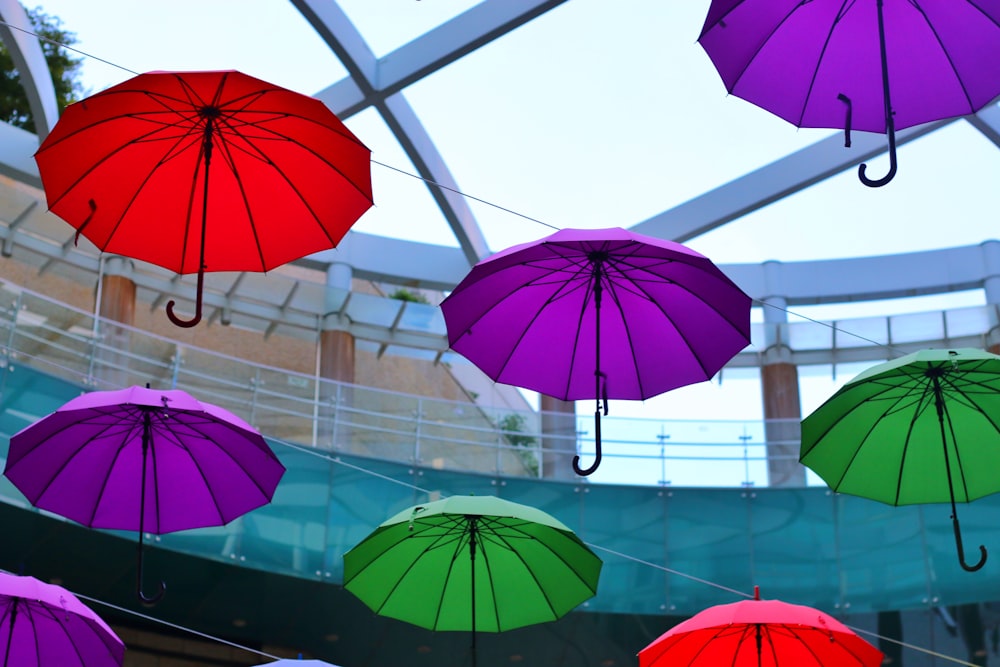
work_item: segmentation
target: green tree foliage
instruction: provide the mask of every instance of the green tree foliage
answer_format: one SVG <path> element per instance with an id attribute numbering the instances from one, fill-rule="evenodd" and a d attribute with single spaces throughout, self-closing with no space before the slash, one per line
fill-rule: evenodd
<path id="1" fill-rule="evenodd" d="M 43 38 L 40 43 L 52 77 L 57 102 L 60 112 L 70 103 L 81 99 L 84 93 L 82 85 L 79 81 L 82 58 L 73 56 L 72 52 L 59 45 L 72 45 L 76 43 L 76 34 L 65 30 L 60 19 L 45 13 L 40 6 L 26 11 L 35 32 Z M 29 106 L 28 99 L 10 53 L 4 45 L 0 44 L 0 119 L 21 128 L 35 132 L 34 119 Z"/>

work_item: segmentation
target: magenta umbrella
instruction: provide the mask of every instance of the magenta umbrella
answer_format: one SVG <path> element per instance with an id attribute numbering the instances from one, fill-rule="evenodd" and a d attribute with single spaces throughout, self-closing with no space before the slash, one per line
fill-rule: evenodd
<path id="1" fill-rule="evenodd" d="M 620 228 L 590 230 L 565 229 L 540 240 L 506 249 L 477 264 L 441 305 L 447 326 L 450 345 L 496 381 L 525 388 L 565 400 L 598 399 L 595 415 L 596 462 L 582 470 L 577 456 L 572 465 L 579 476 L 594 473 L 601 460 L 600 416 L 609 398 L 642 400 L 676 388 L 710 379 L 750 341 L 750 298 L 706 257 L 680 244 L 634 233 Z"/>
<path id="2" fill-rule="evenodd" d="M 165 585 L 151 598 L 142 592 L 143 533 L 161 534 L 195 528 L 222 525 L 269 502 L 285 469 L 257 431 L 239 417 L 215 405 L 204 403 L 179 390 L 156 390 L 134 386 L 123 390 L 90 392 L 73 399 L 48 416 L 12 436 L 4 473 L 32 504 L 92 528 L 138 530 L 137 593 L 141 601 L 154 604 L 163 594 Z"/>
<path id="3" fill-rule="evenodd" d="M 111 667 L 123 665 L 125 646 L 121 640 L 102 619 L 70 592 L 60 586 L 44 583 L 32 577 L 0 573 L 0 667 Z"/>
<path id="4" fill-rule="evenodd" d="M 731 93 L 773 113 L 799 127 L 844 129 L 847 147 L 852 129 L 888 134 L 890 169 L 885 177 L 873 181 L 865 175 L 866 164 L 859 166 L 859 178 L 872 188 L 886 184 L 896 173 L 895 130 L 932 121 L 975 113 L 1000 95 L 1000 4 L 994 0 L 853 0 L 713 0 L 699 39 Z"/>

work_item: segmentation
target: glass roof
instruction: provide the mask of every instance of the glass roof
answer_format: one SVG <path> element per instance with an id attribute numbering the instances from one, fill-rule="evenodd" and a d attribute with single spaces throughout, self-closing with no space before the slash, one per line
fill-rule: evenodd
<path id="1" fill-rule="evenodd" d="M 681 3 L 637 2 L 624 6 L 587 0 L 569 0 L 403 90 L 462 191 L 503 209 L 473 201 L 469 204 L 492 251 L 543 236 L 552 230 L 501 209 L 513 211 L 558 227 L 631 226 L 835 133 L 828 130 L 799 129 L 744 101 L 729 95 L 697 39 L 709 3 L 705 0 Z M 1000 172 L 1000 151 L 970 124 L 960 122 L 900 148 L 900 173 L 891 185 L 874 191 L 860 185 L 852 169 L 687 243 L 720 263 L 787 261 L 890 253 L 976 243 L 994 235 L 984 212 L 998 209 L 1000 193 L 993 185 Z M 179 0 L 168 5 L 110 0 L 44 0 L 40 5 L 76 33 L 80 50 L 128 70 L 85 58 L 84 83 L 92 93 L 131 76 L 130 71 L 234 68 L 302 92 L 316 93 L 346 76 L 346 69 L 292 2 L 245 0 L 237 4 Z M 373 150 L 374 168 L 376 207 L 356 225 L 355 230 L 452 246 L 458 244 L 421 181 L 391 170 L 416 171 L 379 115 L 370 109 L 346 121 Z M 339 3 L 376 57 L 384 57 L 478 3 L 422 1 L 383 3 L 350 0 Z M 885 157 L 871 161 L 874 174 L 884 170 Z"/>

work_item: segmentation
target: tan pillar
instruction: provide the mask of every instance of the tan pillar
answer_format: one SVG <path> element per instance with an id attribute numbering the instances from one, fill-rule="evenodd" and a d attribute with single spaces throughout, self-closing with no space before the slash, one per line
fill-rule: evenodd
<path id="1" fill-rule="evenodd" d="M 766 346 L 761 371 L 761 383 L 765 423 L 765 436 L 767 443 L 768 485 L 774 487 L 805 487 L 806 479 L 805 468 L 799 463 L 801 410 L 797 368 L 790 360 L 787 329 L 787 301 L 782 295 L 784 282 L 782 263 L 770 260 L 764 266 L 766 286 L 772 295 L 762 299 L 765 328 L 764 337 Z"/>
<path id="2" fill-rule="evenodd" d="M 768 485 L 774 487 L 804 487 L 806 482 L 805 468 L 798 462 L 801 412 L 797 367 L 790 362 L 774 362 L 761 367 L 761 377 L 767 446 L 768 472 Z"/>
<path id="3" fill-rule="evenodd" d="M 356 382 L 356 349 L 354 336 L 346 331 L 335 329 L 324 329 L 319 332 L 317 377 L 320 382 L 319 401 L 319 422 L 317 430 L 318 446 L 344 451 L 354 451 L 352 431 L 349 426 L 353 420 L 352 411 L 354 400 L 352 385 Z M 341 296 L 352 288 L 352 268 L 345 263 L 333 263 L 327 269 L 327 311 L 335 310 L 334 303 L 338 301 L 337 296 Z"/>
<path id="4" fill-rule="evenodd" d="M 355 340 L 353 335 L 345 331 L 325 330 L 320 333 L 320 377 L 326 379 L 353 384 L 355 380 Z"/>
<path id="5" fill-rule="evenodd" d="M 569 480 L 577 478 L 572 466 L 572 461 L 576 451 L 577 443 L 575 402 L 565 401 L 545 395 L 540 395 L 542 446 L 542 478 Z"/>
<path id="6" fill-rule="evenodd" d="M 122 275 L 105 275 L 102 280 L 101 299 L 99 306 L 99 311 L 102 317 L 130 326 L 134 324 L 135 316 L 136 284 L 129 278 Z"/>
<path id="7" fill-rule="evenodd" d="M 103 319 L 98 329 L 100 336 L 100 346 L 96 354 L 95 376 L 98 381 L 98 389 L 105 390 L 121 388 L 139 380 L 132 379 L 129 370 L 131 343 L 131 333 L 129 329 L 112 324 L 116 322 L 131 327 L 135 322 L 136 285 L 131 278 L 132 261 L 117 257 L 112 257 L 105 260 L 105 270 L 101 280 L 100 297 L 98 305 L 98 313 Z"/>

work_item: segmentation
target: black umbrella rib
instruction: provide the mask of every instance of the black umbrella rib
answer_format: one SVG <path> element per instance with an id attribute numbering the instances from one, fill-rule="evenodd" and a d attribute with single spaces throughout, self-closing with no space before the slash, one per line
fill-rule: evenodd
<path id="1" fill-rule="evenodd" d="M 957 440 L 951 415 L 947 403 L 942 396 L 943 408 L 943 417 L 950 435 L 955 461 L 963 492 L 964 491 L 966 502 L 973 500 L 970 497 L 959 444 Z M 965 397 L 963 391 L 956 386 L 949 373 L 945 373 L 941 380 L 960 397 Z M 969 400 L 967 405 L 985 417 L 990 424 L 996 428 L 996 423 L 975 403 Z M 946 449 L 948 443 L 943 443 Z"/>
<path id="2" fill-rule="evenodd" d="M 500 620 L 500 611 L 497 603 L 496 590 L 496 586 L 494 580 L 488 552 L 486 545 L 481 539 L 478 543 L 479 547 L 477 551 L 481 554 L 483 563 L 487 572 L 487 580 L 489 583 L 489 591 L 493 601 L 492 608 L 492 615 L 497 628 L 500 632 L 504 630 Z M 479 518 L 480 527 L 489 517 L 483 516 Z M 477 628 L 473 624 L 472 632 L 476 632 Z M 475 579 L 472 583 L 473 590 L 475 590 Z M 476 614 L 475 609 L 473 611 L 473 618 Z M 475 599 L 473 596 L 473 604 L 475 604 Z"/>
<path id="3" fill-rule="evenodd" d="M 456 557 L 466 542 L 467 535 L 447 528 L 444 533 L 430 536 L 432 543 L 425 551 L 443 544 L 456 543 L 455 553 Z M 403 571 L 386 594 L 379 607 L 375 612 L 379 613 L 389 601 L 407 575 L 416 566 L 420 559 L 418 555 Z M 388 555 L 392 551 L 392 547 L 379 554 L 356 573 L 355 578 L 383 557 Z M 426 519 L 414 519 L 413 524 L 436 527 L 443 527 L 439 521 L 430 521 Z M 438 600 L 435 616 L 434 627 L 436 628 L 441 608 L 441 600 Z M 418 533 L 410 533 L 403 539 L 411 539 L 422 537 L 425 531 Z M 442 597 L 445 592 L 442 588 Z"/>
<path id="4" fill-rule="evenodd" d="M 309 212 L 312 218 L 331 244 L 335 245 L 336 241 L 331 237 L 329 232 L 320 222 L 320 216 L 297 186 L 295 180 L 289 177 L 282 168 L 267 158 L 266 153 L 257 146 L 255 141 L 274 141 L 279 140 L 295 142 L 293 138 L 278 132 L 263 124 L 253 123 L 253 127 L 263 130 L 274 136 L 272 140 L 241 135 L 228 117 L 223 116 L 220 122 L 257 151 L 256 155 L 241 148 L 239 150 L 245 154 L 254 156 L 271 166 L 294 193 Z M 296 142 L 302 148 L 316 157 L 338 174 L 369 202 L 373 203 L 367 192 L 346 175 L 338 166 L 308 144 Z M 239 184 L 252 226 L 253 219 L 242 180 L 233 160 L 231 143 L 227 141 L 225 132 L 220 132 L 218 136 L 228 158 L 227 162 Z M 264 122 L 270 122 L 275 116 L 286 117 L 290 115 L 267 111 L 268 115 Z M 260 242 L 255 229 L 254 234 L 260 247 Z M 296 116 L 300 121 L 303 117 Z M 334 133 L 342 137 L 341 133 Z M 318 123 L 322 127 L 328 127 Z"/>
<path id="5" fill-rule="evenodd" d="M 879 395 L 900 389 L 906 389 L 904 384 L 896 383 L 887 383 L 875 380 L 870 380 L 857 385 L 853 385 L 850 389 L 859 390 L 866 389 L 872 385 L 881 387 L 880 391 L 866 398 L 863 402 L 878 400 Z M 833 490 L 837 490 L 850 470 L 859 455 L 861 449 L 874 429 L 874 422 L 868 429 L 864 436 L 860 439 L 842 473 L 838 480 L 830 486 Z M 803 457 L 812 452 L 819 444 L 843 419 L 848 418 L 857 406 L 855 406 L 833 421 L 829 425 L 816 439 L 814 446 L 802 454 Z M 912 398 L 912 388 L 900 396 L 892 399 L 888 407 L 882 411 L 882 418 L 896 411 L 904 404 L 909 405 L 906 399 Z M 845 394 L 837 394 L 841 396 L 852 391 L 848 390 Z"/>
<path id="6" fill-rule="evenodd" d="M 843 3 L 835 21 L 831 23 L 830 29 L 823 44 L 823 47 L 818 58 L 803 101 L 800 113 L 795 125 L 801 127 L 805 113 L 810 101 L 822 63 L 835 31 L 840 21 L 854 5 L 857 0 L 843 0 Z"/>
<path id="7" fill-rule="evenodd" d="M 251 127 L 267 134 L 271 137 L 254 137 L 260 140 L 271 141 L 286 141 L 298 143 L 337 172 L 353 185 L 359 194 L 368 195 L 340 170 L 337 165 L 324 157 L 310 145 L 299 142 L 292 136 L 274 129 L 268 124 L 275 120 L 293 118 L 299 122 L 319 128 L 364 150 L 369 150 L 361 141 L 347 131 L 341 131 L 339 127 L 305 116 L 278 109 L 267 108 L 250 110 L 247 106 L 272 90 L 264 90 L 257 93 L 245 95 L 241 98 L 233 98 L 220 105 L 228 128 L 235 133 L 239 133 L 238 127 Z M 269 162 L 265 154 L 255 156 L 265 162 Z M 251 121 L 247 116 L 259 116 L 259 119 Z M 243 106 L 233 105 L 237 101 L 244 101 Z M 234 117 L 240 123 L 233 123 Z M 254 154 L 246 151 L 249 156 Z"/>
<path id="8" fill-rule="evenodd" d="M 902 483 L 906 461 L 913 431 L 916 427 L 916 424 L 922 413 L 929 409 L 933 403 L 933 391 L 929 382 L 925 381 L 917 384 L 915 388 L 922 389 L 921 394 L 916 402 L 906 435 L 904 439 L 903 448 L 900 457 L 899 469 L 897 474 L 895 500 L 893 504 L 899 506 L 899 500 L 902 489 Z M 919 380 L 915 376 L 913 380 Z"/>
<path id="9" fill-rule="evenodd" d="M 751 56 L 747 58 L 745 66 L 739 72 L 731 84 L 726 86 L 731 94 L 739 84 L 740 81 L 760 53 L 768 42 L 791 17 L 800 6 L 801 3 L 797 3 L 789 10 L 787 14 L 778 21 L 768 35 L 762 38 L 759 45 L 756 50 Z M 734 6 L 730 12 L 735 9 L 744 1 L 742 0 L 738 4 Z"/>
<path id="10" fill-rule="evenodd" d="M 522 520 L 519 524 L 512 523 L 500 524 L 505 528 L 518 534 L 518 539 L 536 540 L 536 537 L 522 530 L 520 526 L 530 525 L 532 522 Z M 584 577 L 564 558 L 559 554 L 553 550 L 546 544 L 547 550 L 565 565 L 567 569 L 573 573 L 582 584 L 589 586 Z M 589 552 L 589 549 L 572 533 L 568 534 L 561 530 L 549 527 L 552 531 L 565 537 L 570 541 L 575 543 L 584 551 Z M 512 543 L 508 541 L 509 537 L 503 535 L 497 531 L 493 530 L 490 534 L 494 536 L 508 548 L 518 554 L 518 558 L 524 562 Z M 596 590 L 592 589 L 593 593 L 596 594 Z"/>
<path id="11" fill-rule="evenodd" d="M 17 598 L 23 603 L 19 607 L 19 611 L 28 619 L 28 623 L 32 628 L 30 635 L 33 641 L 36 662 L 37 666 L 42 664 L 38 631 L 34 616 L 34 605 L 28 600 L 24 598 Z M 11 629 L 13 632 L 13 623 Z M 10 640 L 13 641 L 13 635 Z"/>
<path id="12" fill-rule="evenodd" d="M 955 79 L 958 83 L 967 102 L 968 108 L 964 113 L 970 114 L 975 112 L 974 104 L 964 81 L 953 59 L 934 24 L 928 17 L 926 13 L 917 0 L 910 0 L 910 3 L 919 14 L 921 15 L 929 30 L 933 35 L 942 52 L 947 60 Z"/>
<path id="13" fill-rule="evenodd" d="M 76 655 L 79 665 L 86 665 L 87 661 L 84 659 L 84 655 L 80 650 L 76 641 L 71 638 L 65 628 L 63 623 L 57 617 L 55 608 L 45 603 L 39 601 L 34 604 L 24 604 L 21 608 L 22 611 L 26 612 L 32 626 L 36 628 L 32 633 L 36 640 L 37 647 L 37 628 L 35 622 L 35 616 L 45 617 L 59 627 L 67 635 L 67 643 L 71 646 L 73 651 Z M 82 623 L 91 631 L 91 635 L 97 634 L 93 629 L 93 627 L 80 616 L 76 620 Z M 66 622 L 69 622 L 70 614 L 69 610 L 62 610 L 65 615 Z M 41 665 L 43 664 L 40 660 L 37 664 Z M 74 612 L 73 616 L 78 616 Z"/>
<path id="14" fill-rule="evenodd" d="M 193 449 L 174 432 L 167 424 L 168 419 L 178 420 L 179 415 L 177 411 L 157 410 L 154 415 L 160 428 L 156 428 L 156 423 L 151 428 L 151 439 L 155 433 L 161 436 L 167 436 L 163 440 L 173 440 L 175 445 L 180 447 L 187 452 L 199 475 L 208 493 L 211 498 L 221 524 L 224 525 L 228 522 L 224 516 L 217 496 L 201 464 L 195 455 Z M 202 439 L 208 443 L 216 444 L 214 440 L 208 437 L 195 428 L 193 424 L 182 422 L 197 433 Z M 154 481 L 158 479 L 154 464 Z M 151 441 L 150 446 L 150 455 L 154 454 Z M 157 502 L 157 513 L 161 503 Z M 158 490 L 155 497 L 159 500 Z"/>
<path id="15" fill-rule="evenodd" d="M 52 485 L 63 473 L 73 460 L 76 455 L 90 444 L 107 433 L 114 428 L 126 423 L 118 419 L 109 411 L 101 414 L 101 417 L 107 416 L 117 420 L 106 425 L 106 427 L 93 436 L 81 442 L 74 449 L 71 455 L 67 456 L 55 472 L 43 486 L 36 498 L 40 500 Z M 95 423 L 89 419 L 82 422 L 74 422 L 56 432 L 60 434 L 82 423 Z M 132 428 L 128 428 L 122 442 L 115 457 L 119 456 L 127 441 Z M 110 475 L 110 466 L 102 485 L 102 490 L 107 482 L 107 475 Z M 55 434 L 46 437 L 45 443 L 49 441 Z M 96 502 L 94 508 L 95 513 L 100 502 Z M 87 525 L 93 524 L 93 513 L 91 520 Z"/>
<path id="16" fill-rule="evenodd" d="M 506 358 L 501 364 L 496 376 L 499 377 L 503 373 L 520 344 L 528 333 L 535 322 L 542 314 L 545 304 L 551 303 L 568 294 L 582 288 L 579 281 L 572 278 L 567 278 L 554 293 L 549 295 L 544 304 L 533 313 L 527 322 L 522 326 L 516 342 L 512 346 Z M 541 277 L 525 283 L 517 284 L 512 283 L 509 291 L 498 302 L 510 297 L 519 290 L 537 285 Z M 575 357 L 576 347 L 579 336 L 575 336 L 574 345 L 570 359 L 570 367 L 567 376 L 567 389 L 562 396 L 569 396 L 568 388 L 573 368 L 572 361 Z M 491 311 L 487 309 L 466 326 L 466 333 L 477 323 Z M 546 278 L 560 272 L 570 273 L 566 267 L 560 267 L 549 271 L 543 278 Z M 583 300 L 585 311 L 591 288 L 588 284 L 587 292 Z M 546 248 L 555 253 L 557 257 L 565 257 L 560 253 L 555 252 L 555 247 L 550 247 L 547 243 Z M 573 263 L 582 266 L 577 275 L 577 279 L 586 269 L 579 262 L 573 261 Z M 508 268 L 514 269 L 521 265 L 515 264 Z M 559 284 L 560 281 L 552 281 L 552 284 Z M 579 332 L 579 324 L 576 331 Z"/>
<path id="17" fill-rule="evenodd" d="M 670 322 L 674 330 L 684 342 L 688 349 L 692 351 L 692 356 L 698 364 L 701 369 L 703 374 L 708 375 L 708 372 L 700 356 L 694 353 L 695 349 L 690 340 L 679 327 L 675 325 L 673 317 L 667 310 L 663 304 L 656 300 L 644 289 L 640 283 L 636 281 L 631 282 L 661 313 L 668 322 Z M 680 289 L 687 292 L 704 303 L 714 312 L 718 314 L 725 321 L 735 330 L 740 331 L 732 322 L 716 309 L 703 300 L 698 297 L 698 295 L 685 285 L 664 278 L 664 282 L 670 282 Z M 623 310 L 616 295 L 615 300 L 623 314 L 624 321 L 624 310 Z M 702 274 L 710 275 L 710 272 L 702 270 Z M 680 260 L 666 260 L 667 263 Z M 693 268 L 700 268 L 693 265 L 687 264 Z M 624 271 L 621 271 L 622 276 L 626 275 Z M 628 324 L 626 320 L 625 325 L 628 330 Z M 609 288 L 612 282 L 609 279 Z M 637 377 L 639 377 L 637 366 Z"/>
<path id="18" fill-rule="evenodd" d="M 188 428 L 207 442 L 214 444 L 251 480 L 263 497 L 267 497 L 265 490 L 261 485 L 236 456 L 199 428 L 202 424 L 213 426 L 221 426 L 232 432 L 234 438 L 261 452 L 263 456 L 268 457 L 268 452 L 262 449 L 254 442 L 246 437 L 245 431 L 238 426 L 227 422 L 213 420 L 207 416 L 200 421 L 188 419 L 182 423 Z M 166 426 L 165 419 L 163 433 L 171 436 L 176 444 L 188 451 L 201 473 L 201 465 L 196 459 L 192 450 L 173 430 Z M 195 413 L 183 413 L 189 417 L 195 417 Z M 205 480 L 207 485 L 207 478 L 202 475 Z M 220 516 L 227 523 L 224 517 Z"/>
<path id="19" fill-rule="evenodd" d="M 88 176 L 107 161 L 125 150 L 131 145 L 139 143 L 149 143 L 174 139 L 164 156 L 158 161 L 157 167 L 182 151 L 176 150 L 187 139 L 192 135 L 190 131 L 176 136 L 172 136 L 165 139 L 155 139 L 156 135 L 160 134 L 166 129 L 181 128 L 186 119 L 182 117 L 174 124 L 159 122 L 158 126 L 108 151 L 92 163 L 71 183 L 57 196 L 52 199 L 49 208 L 53 208 Z M 101 125 L 119 119 L 118 117 L 104 120 L 81 129 L 66 137 L 82 134 Z M 129 206 L 134 202 L 142 188 L 152 175 L 155 170 L 151 170 L 139 185 L 137 190 L 130 199 Z M 135 118 L 141 114 L 127 114 Z M 154 112 L 158 115 L 163 112 Z"/>

